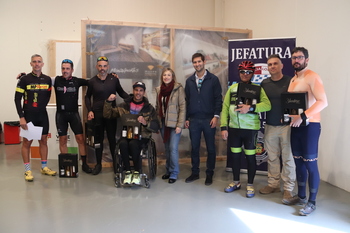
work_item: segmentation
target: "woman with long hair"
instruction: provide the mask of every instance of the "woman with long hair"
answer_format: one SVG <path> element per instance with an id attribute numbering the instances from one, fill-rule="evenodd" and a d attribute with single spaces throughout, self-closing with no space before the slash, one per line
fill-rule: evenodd
<path id="1" fill-rule="evenodd" d="M 182 129 L 185 123 L 186 109 L 185 95 L 183 86 L 179 83 L 176 82 L 176 77 L 174 71 L 170 68 L 165 68 L 162 72 L 160 79 L 161 83 L 160 87 L 156 87 L 157 98 L 156 105 L 156 109 L 161 125 L 161 134 L 165 145 L 166 163 L 166 173 L 162 177 L 162 179 L 168 179 L 169 184 L 175 183 L 179 173 L 179 161 L 178 145 L 180 140 Z"/>

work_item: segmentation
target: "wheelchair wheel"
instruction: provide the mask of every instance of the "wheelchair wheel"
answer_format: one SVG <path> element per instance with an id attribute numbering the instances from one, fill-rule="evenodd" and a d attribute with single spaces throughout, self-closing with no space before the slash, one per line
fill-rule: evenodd
<path id="1" fill-rule="evenodd" d="M 153 149 L 152 153 L 153 161 L 152 160 L 153 164 L 152 178 L 153 180 L 156 176 L 157 172 L 157 157 L 156 146 L 154 141 L 152 141 L 153 145 Z"/>
<path id="2" fill-rule="evenodd" d="M 149 187 L 150 189 L 150 182 L 148 178 L 145 178 L 145 179 L 144 183 L 145 181 L 144 187 L 148 189 Z"/>
<path id="3" fill-rule="evenodd" d="M 121 175 L 120 174 L 116 174 L 114 180 L 115 178 L 115 186 L 116 188 L 120 188 L 121 186 Z"/>
<path id="4" fill-rule="evenodd" d="M 150 143 L 151 144 L 148 151 L 148 169 L 149 179 L 153 180 L 156 176 L 157 166 L 157 161 L 156 150 L 155 143 L 152 139 Z"/>

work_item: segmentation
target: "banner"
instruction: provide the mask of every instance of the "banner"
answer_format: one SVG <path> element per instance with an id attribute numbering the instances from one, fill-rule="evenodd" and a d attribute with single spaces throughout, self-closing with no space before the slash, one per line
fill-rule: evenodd
<path id="1" fill-rule="evenodd" d="M 228 38 L 235 39 L 248 39 L 252 30 L 244 29 L 189 27 L 183 28 L 173 25 L 119 22 L 115 21 L 98 21 L 82 20 L 82 43 L 83 77 L 88 79 L 97 74 L 96 65 L 96 59 L 100 56 L 107 56 L 109 60 L 110 71 L 118 74 L 121 85 L 127 93 L 132 93 L 132 86 L 135 81 L 143 81 L 146 85 L 146 95 L 151 104 L 155 107 L 156 99 L 155 87 L 160 85 L 161 71 L 166 67 L 170 67 L 176 72 L 176 81 L 185 86 L 186 79 L 195 72 L 191 58 L 194 53 L 199 52 L 204 54 L 206 61 L 205 68 L 218 77 L 223 90 L 223 94 L 227 92 L 228 72 L 228 66 L 229 62 L 227 50 L 228 44 Z M 183 129 L 179 145 L 179 160 L 188 163 L 191 157 L 191 143 L 188 129 Z M 226 143 L 222 140 L 219 125 L 215 136 L 217 155 L 222 157 L 226 156 Z M 159 134 L 152 134 L 156 144 L 159 161 L 165 160 L 165 152 L 163 140 Z M 104 147 L 103 162 L 110 162 L 108 143 L 104 143 Z M 205 160 L 207 156 L 204 137 L 202 138 L 200 156 Z M 88 155 L 88 163 L 95 163 L 94 150 L 89 150 Z M 117 137 L 119 139 L 122 129 L 118 121 L 117 128 Z M 117 98 L 117 103 L 122 102 L 121 98 Z"/>
<path id="2" fill-rule="evenodd" d="M 253 83 L 260 84 L 262 81 L 270 76 L 267 65 L 267 58 L 273 54 L 278 54 L 281 58 L 282 62 L 284 66 L 282 72 L 284 75 L 294 76 L 294 70 L 291 63 L 291 51 L 295 48 L 296 40 L 295 38 L 277 38 L 275 39 L 253 39 L 233 40 L 229 40 L 228 48 L 229 50 L 229 78 L 228 84 L 231 85 L 234 83 L 239 82 L 240 78 L 239 79 L 238 65 L 243 61 L 248 60 L 254 62 L 256 68 L 252 80 Z M 267 171 L 267 160 L 268 158 L 267 153 L 264 148 L 264 140 L 263 142 L 264 135 L 265 113 L 260 113 L 261 124 L 261 128 L 258 134 L 256 149 L 257 171 Z M 247 167 L 244 159 L 242 159 L 243 165 L 243 169 Z M 229 157 L 227 166 L 231 163 Z"/>
<path id="3" fill-rule="evenodd" d="M 294 70 L 291 63 L 291 52 L 295 47 L 296 38 L 283 38 L 281 39 L 255 39 L 233 40 L 229 40 L 229 84 L 231 84 L 239 81 L 238 65 L 243 61 L 248 60 L 254 62 L 256 68 L 252 82 L 258 84 L 260 84 L 263 79 L 269 77 L 269 73 L 267 69 L 267 57 L 273 54 L 278 54 L 281 58 L 283 65 L 284 63 L 283 73 L 290 76 L 294 76 Z"/>

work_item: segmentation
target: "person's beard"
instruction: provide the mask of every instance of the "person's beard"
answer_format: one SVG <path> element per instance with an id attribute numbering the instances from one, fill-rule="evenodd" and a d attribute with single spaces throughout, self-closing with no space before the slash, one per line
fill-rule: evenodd
<path id="1" fill-rule="evenodd" d="M 297 62 L 295 63 L 294 62 L 293 68 L 296 69 L 294 70 L 298 72 L 306 68 L 307 67 L 307 63 L 305 62 L 302 64 Z M 300 64 L 299 65 L 298 67 L 295 67 L 295 64 Z"/>

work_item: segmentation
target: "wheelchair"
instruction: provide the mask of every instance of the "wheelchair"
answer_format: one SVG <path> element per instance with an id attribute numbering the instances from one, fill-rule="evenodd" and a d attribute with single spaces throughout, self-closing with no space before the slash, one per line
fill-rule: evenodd
<path id="1" fill-rule="evenodd" d="M 114 180 L 116 188 L 124 187 L 137 186 L 142 186 L 146 188 L 150 188 L 150 180 L 152 180 L 156 177 L 157 167 L 157 156 L 155 142 L 151 137 L 147 143 L 143 143 L 140 155 L 140 162 L 141 166 L 140 177 L 141 181 L 140 185 L 132 184 L 125 184 L 123 183 L 125 176 L 125 172 L 122 159 L 119 148 L 119 140 L 116 147 L 115 157 L 113 160 L 113 164 L 115 176 Z M 131 156 L 129 156 L 129 160 L 133 161 L 132 160 Z"/>

